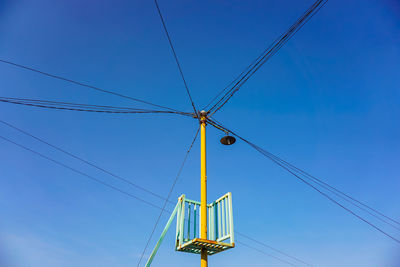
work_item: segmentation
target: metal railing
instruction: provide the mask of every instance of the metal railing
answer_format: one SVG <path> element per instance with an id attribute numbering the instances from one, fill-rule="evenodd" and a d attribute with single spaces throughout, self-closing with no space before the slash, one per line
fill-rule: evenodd
<path id="1" fill-rule="evenodd" d="M 220 242 L 225 241 L 229 239 L 228 243 L 233 244 L 234 242 L 234 233 L 232 207 L 232 194 L 229 192 L 212 203 L 207 205 L 208 223 L 207 227 L 208 231 L 208 240 Z M 188 199 L 183 194 L 179 199 L 180 204 L 177 211 L 176 243 L 175 247 L 177 248 L 189 241 L 200 237 L 200 223 L 201 219 L 200 214 L 200 202 Z"/>
<path id="2" fill-rule="evenodd" d="M 211 204 L 208 205 L 208 239 L 218 241 L 216 242 L 221 242 L 225 240 L 230 239 L 230 243 L 234 243 L 233 219 L 232 212 L 232 200 L 231 193 L 229 192 Z"/>
<path id="3" fill-rule="evenodd" d="M 199 237 L 200 235 L 200 202 L 188 199 L 187 200 L 183 194 L 179 199 L 155 247 L 149 257 L 146 263 L 146 267 L 150 266 L 175 216 L 177 220 L 175 249 L 177 250 L 187 243 Z M 230 248 L 234 247 L 234 233 L 232 207 L 232 197 L 230 192 L 208 205 L 207 204 L 208 224 L 208 240 L 219 242 L 220 248 L 224 249 Z M 229 238 L 229 243 L 221 243 Z M 189 249 L 187 252 L 196 253 Z M 221 249 L 217 252 L 223 251 Z"/>

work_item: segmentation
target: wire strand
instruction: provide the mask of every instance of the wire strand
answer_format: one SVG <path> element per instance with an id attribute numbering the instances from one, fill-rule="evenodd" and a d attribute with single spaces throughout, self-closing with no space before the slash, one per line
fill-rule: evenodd
<path id="1" fill-rule="evenodd" d="M 400 231 L 400 228 L 396 225 L 400 225 L 400 222 L 390 217 L 375 209 L 360 201 L 338 189 L 332 186 L 320 179 L 316 177 L 297 167 L 290 163 L 267 151 L 263 149 L 263 152 L 267 154 L 271 157 L 294 171 L 299 174 L 308 177 L 312 181 L 327 190 L 334 194 L 338 197 L 342 199 L 360 209 L 379 220 L 384 223 L 394 228 L 395 229 Z M 222 126 L 212 125 L 222 131 L 228 131 L 219 123 L 214 119 L 212 120 Z"/>
<path id="2" fill-rule="evenodd" d="M 249 248 L 259 252 L 263 254 L 273 258 L 288 265 L 296 267 L 298 266 L 290 262 L 280 258 L 274 255 L 268 253 L 262 250 L 256 248 L 252 246 L 251 246 L 239 241 L 236 241 L 236 243 L 241 244 L 241 245 Z"/>
<path id="3" fill-rule="evenodd" d="M 0 138 L 23 149 L 31 152 L 43 158 L 56 164 L 88 178 L 89 179 L 105 186 L 111 189 L 142 202 L 151 206 L 155 208 L 160 209 L 158 206 L 148 201 L 136 196 L 113 185 L 107 183 L 95 177 L 83 172 L 78 170 L 63 163 L 47 156 L 34 150 L 27 147 L 3 136 L 0 136 Z"/>
<path id="4" fill-rule="evenodd" d="M 376 210 L 368 206 L 348 195 L 340 191 L 319 179 L 310 175 L 290 164 L 281 159 L 267 151 L 262 151 L 267 154 L 275 160 L 281 163 L 300 175 L 303 175 L 307 177 L 312 181 L 333 194 L 354 206 L 367 213 L 373 217 L 399 231 L 400 231 L 400 227 L 390 222 L 390 220 L 396 223 L 396 221 L 383 214 Z M 373 211 L 377 214 L 375 214 L 369 210 Z M 360 205 L 356 204 L 359 203 Z"/>
<path id="5" fill-rule="evenodd" d="M 270 159 L 276 164 L 283 168 L 294 176 L 302 182 L 310 187 L 332 202 L 348 212 L 362 221 L 366 223 L 376 230 L 398 243 L 400 243 L 399 239 L 391 235 L 366 219 L 362 217 L 349 208 L 346 207 L 328 195 L 306 180 L 295 173 L 295 171 L 289 168 L 280 162 L 269 155 L 270 152 L 266 153 L 263 151 L 267 151 L 261 148 L 242 137 L 218 123 L 209 119 L 210 125 L 217 125 L 217 129 L 221 128 L 237 137 L 252 147 L 260 153 Z"/>
<path id="6" fill-rule="evenodd" d="M 193 117 L 193 114 L 184 112 L 179 112 L 164 110 L 151 110 L 130 108 L 120 107 L 89 105 L 73 103 L 60 102 L 40 100 L 22 99 L 14 98 L 10 98 L 0 97 L 0 102 L 41 108 L 73 111 L 86 112 L 98 113 L 121 114 L 176 114 L 185 116 L 189 117 Z"/>
<path id="7" fill-rule="evenodd" d="M 22 101 L 30 103 L 39 103 L 51 105 L 67 106 L 80 107 L 101 108 L 109 110 L 121 110 L 134 111 L 141 110 L 145 111 L 149 109 L 136 108 L 130 107 L 121 107 L 101 105 L 88 104 L 76 103 L 56 101 L 47 100 L 39 99 L 19 98 L 13 97 L 0 97 L 0 99 L 4 100 L 17 101 Z"/>
<path id="8" fill-rule="evenodd" d="M 127 99 L 145 104 L 173 111 L 180 112 L 182 112 L 181 111 L 168 107 L 152 103 L 147 101 L 132 97 L 128 96 L 115 92 L 91 85 L 86 83 L 80 82 L 67 78 L 57 75 L 46 72 L 30 67 L 23 65 L 10 61 L 2 59 L 0 59 L 0 62 L 20 68 L 27 70 L 53 78 L 60 80 L 77 85 L 88 88 L 105 93 L 106 93 Z"/>
<path id="9" fill-rule="evenodd" d="M 293 169 L 315 181 L 315 182 L 320 184 L 325 188 L 330 191 L 343 196 L 346 198 L 359 204 L 381 216 L 396 224 L 400 225 L 400 222 L 384 214 L 377 210 L 358 200 L 353 197 L 334 187 L 314 176 L 286 161 L 276 156 L 269 152 L 268 152 L 271 156 L 291 167 Z M 390 225 L 398 230 L 399 228 L 391 224 Z M 367 211 L 365 212 L 367 212 L 372 215 L 372 214 Z M 361 207 L 357 206 L 358 207 L 361 209 Z"/>
<path id="10" fill-rule="evenodd" d="M 256 71 L 273 55 L 308 21 L 311 17 L 319 11 L 319 10 L 326 2 L 317 9 L 311 16 L 307 18 L 307 16 L 323 1 L 319 0 L 314 3 L 309 9 L 305 11 L 301 17 L 297 19 L 295 23 L 284 33 L 273 42 L 255 61 L 247 67 L 248 71 L 243 76 L 242 74 L 237 77 L 236 80 L 240 80 L 235 84 L 235 86 L 230 89 L 210 110 L 214 109 L 221 102 L 222 102 L 227 95 L 231 96 L 234 94 L 228 95 L 232 92 L 235 93 L 239 89 L 243 83 L 249 79 L 252 74 Z M 299 22 L 305 22 L 302 24 Z M 239 88 L 234 88 L 237 86 Z"/>
<path id="11" fill-rule="evenodd" d="M 142 260 L 150 242 L 158 225 L 165 208 L 166 205 L 179 178 L 186 162 L 190 152 L 197 138 L 200 128 L 200 126 L 197 130 L 193 140 L 186 153 L 183 161 L 180 167 L 171 187 L 169 191 L 160 213 L 154 225 L 150 235 L 147 241 L 139 260 L 137 266 L 139 267 Z"/>
<path id="12" fill-rule="evenodd" d="M 10 123 L 0 119 L 0 123 L 1 123 L 13 129 L 42 143 L 48 146 L 69 156 L 101 171 L 102 172 L 111 176 L 117 179 L 138 189 L 162 200 L 166 200 L 166 198 L 143 187 L 138 185 L 139 184 L 134 183 L 128 179 L 120 176 L 95 164 L 76 155 L 64 149 L 50 143 L 41 138 L 38 137 Z M 170 201 L 168 203 L 175 204 L 174 202 Z"/>
<path id="13" fill-rule="evenodd" d="M 261 245 L 278 253 L 298 262 L 311 267 L 314 266 L 296 257 L 289 255 L 289 254 L 264 243 L 257 240 L 249 236 L 244 234 L 237 231 L 236 230 L 236 234 L 237 234 L 252 241 Z"/>
<path id="14" fill-rule="evenodd" d="M 160 210 L 163 210 L 163 208 L 118 188 L 112 185 L 107 184 L 100 180 L 78 170 L 64 164 L 42 154 L 31 149 L 27 147 L 17 143 L 7 138 L 0 136 L 0 138 L 19 147 L 31 152 L 37 155 L 54 163 L 97 182 L 116 191 L 150 206 L 151 206 Z M 63 153 L 81 161 L 97 169 L 118 179 L 127 180 L 127 179 L 116 175 L 102 168 L 63 149 L 51 144 L 48 142 L 21 129 L 7 122 L 0 120 L 0 122 L 22 133 Z M 166 200 L 170 203 L 175 204 L 175 203 L 151 191 L 129 181 L 125 181 L 130 184 L 144 191 L 164 200 Z M 264 244 L 262 242 L 255 239 L 250 238 L 242 233 L 236 232 L 240 235 L 260 244 Z M 275 256 L 271 255 L 267 253 L 260 252 L 271 257 L 278 258 Z M 267 246 L 271 249 L 277 252 L 280 251 L 270 246 Z M 258 249 L 254 248 L 247 245 L 248 247 L 256 251 L 261 251 Z M 171 211 L 167 210 L 164 205 L 164 211 L 171 214 Z M 174 184 L 176 184 L 177 179 L 175 179 Z M 246 244 L 240 242 L 245 246 Z"/>
<path id="15" fill-rule="evenodd" d="M 171 49 L 175 60 L 179 70 L 181 78 L 182 78 L 186 91 L 192 106 L 194 113 L 197 117 L 199 117 L 193 100 L 191 95 L 185 78 L 180 64 L 178 58 L 173 44 L 166 26 L 165 22 L 158 4 L 157 0 L 154 0 L 155 5 L 159 15 L 166 35 Z M 199 118 L 198 118 L 199 120 L 201 119 Z"/>
<path id="16" fill-rule="evenodd" d="M 241 87 L 255 72 L 285 44 L 316 14 L 327 2 L 329 0 L 317 0 L 312 6 L 303 13 L 290 28 L 273 42 L 256 60 L 251 63 L 234 81 L 237 81 L 233 87 L 225 93 L 223 97 L 212 106 L 209 111 L 210 115 L 208 116 L 210 117 L 225 105 L 229 100 Z M 220 93 L 224 92 L 228 88 L 224 88 Z M 244 74 L 242 73 L 247 72 Z"/>

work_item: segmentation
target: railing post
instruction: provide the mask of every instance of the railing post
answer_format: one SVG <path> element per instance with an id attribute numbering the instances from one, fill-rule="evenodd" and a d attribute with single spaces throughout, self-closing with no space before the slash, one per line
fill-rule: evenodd
<path id="1" fill-rule="evenodd" d="M 234 243 L 234 232 L 233 217 L 232 200 L 232 196 L 231 192 L 228 193 L 229 203 L 229 211 L 230 219 L 229 217 L 230 221 L 230 235 L 231 239 L 230 241 L 233 245 Z"/>

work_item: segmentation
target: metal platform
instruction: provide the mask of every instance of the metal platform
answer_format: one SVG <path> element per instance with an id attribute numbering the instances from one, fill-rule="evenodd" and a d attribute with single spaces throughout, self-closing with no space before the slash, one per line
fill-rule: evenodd
<path id="1" fill-rule="evenodd" d="M 201 253 L 201 249 L 204 248 L 207 250 L 207 255 L 212 255 L 226 250 L 235 247 L 234 243 L 232 244 L 203 239 L 197 238 L 195 238 L 183 244 L 179 247 L 177 249 L 178 251 L 199 254 Z"/>

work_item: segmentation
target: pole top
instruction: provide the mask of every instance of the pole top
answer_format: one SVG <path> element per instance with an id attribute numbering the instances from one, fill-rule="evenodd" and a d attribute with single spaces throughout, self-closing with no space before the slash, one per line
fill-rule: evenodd
<path id="1" fill-rule="evenodd" d="M 202 121 L 205 121 L 207 117 L 208 112 L 204 110 L 203 110 L 199 112 L 199 116 Z"/>

